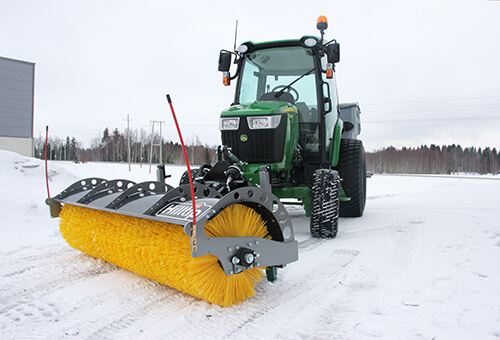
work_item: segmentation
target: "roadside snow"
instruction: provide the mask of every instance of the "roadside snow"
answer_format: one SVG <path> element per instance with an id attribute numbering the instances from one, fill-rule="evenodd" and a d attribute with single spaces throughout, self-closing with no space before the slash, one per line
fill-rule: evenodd
<path id="1" fill-rule="evenodd" d="M 44 203 L 46 196 L 43 162 L 0 150 L 0 209 L 2 216 L 0 224 L 0 338 L 62 339 L 72 336 L 95 339 L 127 338 L 158 339 L 366 339 L 370 338 L 397 339 L 421 338 L 428 339 L 498 339 L 500 335 L 500 238 L 500 181 L 498 176 L 427 176 L 423 177 L 376 175 L 369 179 L 367 208 L 362 218 L 340 220 L 338 237 L 333 240 L 312 239 L 303 209 L 293 206 L 289 208 L 299 246 L 299 260 L 280 270 L 276 283 L 261 282 L 257 288 L 257 296 L 232 308 L 221 308 L 71 249 L 58 234 L 58 219 L 50 219 L 48 208 Z M 130 173 L 127 164 L 50 162 L 50 189 L 53 196 L 75 181 L 86 177 L 125 178 L 138 182 L 155 178 L 154 168 L 150 175 L 148 167 L 134 164 Z M 180 167 L 166 167 L 173 176 L 167 182 L 175 187 L 184 169 Z"/>

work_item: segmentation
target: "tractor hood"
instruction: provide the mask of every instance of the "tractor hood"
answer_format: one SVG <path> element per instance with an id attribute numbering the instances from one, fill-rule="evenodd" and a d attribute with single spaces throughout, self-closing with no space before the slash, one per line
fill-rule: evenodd
<path id="1" fill-rule="evenodd" d="M 287 113 L 297 113 L 297 108 L 293 105 L 289 103 L 280 101 L 261 101 L 257 102 L 234 105 L 229 108 L 221 112 L 221 117 L 248 116 L 273 115 Z"/>

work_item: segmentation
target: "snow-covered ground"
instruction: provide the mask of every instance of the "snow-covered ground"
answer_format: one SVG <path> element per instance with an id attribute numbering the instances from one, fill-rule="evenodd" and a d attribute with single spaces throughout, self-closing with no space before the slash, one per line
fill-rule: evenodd
<path id="1" fill-rule="evenodd" d="M 364 217 L 354 219 L 340 219 L 338 238 L 331 240 L 312 239 L 309 234 L 307 217 L 299 206 L 289 208 L 299 246 L 299 260 L 279 271 L 276 283 L 263 282 L 258 284 L 256 297 L 234 307 L 222 308 L 111 265 L 70 248 L 58 233 L 58 219 L 51 219 L 45 202 L 46 194 L 43 162 L 0 150 L 0 278 L 0 339 L 58 339 L 71 337 L 97 339 L 363 339 L 373 338 L 394 339 L 500 339 L 500 178 L 496 176 L 474 178 L 452 176 L 426 177 L 375 175 L 368 181 L 368 199 Z M 155 178 L 154 168 L 150 175 L 148 166 L 133 165 L 130 173 L 126 164 L 50 162 L 50 189 L 53 196 L 75 181 L 84 177 L 127 178 L 137 182 Z M 175 186 L 184 168 L 166 167 L 173 177 L 167 181 Z"/>

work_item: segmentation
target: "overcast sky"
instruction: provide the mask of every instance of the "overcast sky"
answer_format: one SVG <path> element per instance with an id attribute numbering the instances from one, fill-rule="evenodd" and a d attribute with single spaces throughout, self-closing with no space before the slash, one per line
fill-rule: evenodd
<path id="1" fill-rule="evenodd" d="M 367 0 L 331 1 L 259 1 L 50 1 L 0 0 L 0 56 L 35 62 L 35 138 L 49 125 L 51 134 L 61 137 L 74 136 L 88 147 L 93 138 L 100 137 L 105 127 L 125 130 L 127 113 L 134 129 L 150 129 L 150 120 L 166 121 L 163 131 L 165 139 L 178 140 L 165 97 L 166 92 L 171 94 L 185 140 L 198 140 L 216 146 L 220 141 L 218 114 L 232 102 L 234 86 L 224 88 L 217 66 L 219 49 L 233 49 L 235 20 L 239 20 L 238 45 L 247 40 L 261 41 L 317 35 L 316 18 L 324 14 L 329 20 L 327 39 L 335 38 L 341 45 L 341 61 L 336 65 L 340 102 L 359 102 L 362 112 L 362 139 L 368 151 L 392 145 L 397 147 L 455 143 L 463 146 L 500 147 L 500 1 L 468 0 L 371 1 Z"/>

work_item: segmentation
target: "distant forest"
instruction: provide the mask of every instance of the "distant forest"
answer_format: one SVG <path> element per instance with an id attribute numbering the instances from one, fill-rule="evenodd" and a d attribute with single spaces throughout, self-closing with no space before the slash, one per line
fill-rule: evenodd
<path id="1" fill-rule="evenodd" d="M 500 169 L 500 155 L 495 148 L 484 148 L 484 149 L 472 147 L 463 148 L 459 145 L 441 146 L 432 145 L 429 147 L 425 145 L 415 148 L 407 148 L 397 149 L 391 146 L 382 150 L 366 154 L 367 170 L 376 173 L 397 173 L 420 174 L 447 174 L 460 173 L 497 174 Z"/>
<path id="2" fill-rule="evenodd" d="M 414 148 L 407 148 L 397 149 L 391 146 L 378 151 L 366 153 L 367 170 L 376 173 L 442 174 L 462 173 L 497 174 L 500 170 L 500 155 L 496 149 L 471 147 L 463 148 L 459 145 L 452 144 L 447 146 L 425 145 Z M 103 132 L 101 137 L 92 139 L 90 148 L 82 148 L 80 143 L 74 138 L 67 137 L 65 140 L 57 138 L 49 138 L 47 150 L 47 158 L 53 160 L 69 160 L 77 162 L 101 161 L 110 162 L 128 162 L 128 134 L 115 129 L 111 132 L 107 127 Z M 150 163 L 150 158 L 153 164 L 163 163 L 168 164 L 184 164 L 184 158 L 180 144 L 163 140 L 161 147 L 162 153 L 160 158 L 160 135 L 140 133 L 136 130 L 130 130 L 130 139 L 131 163 Z M 187 142 L 187 151 L 190 162 L 197 165 L 214 163 L 216 159 L 215 147 L 204 145 L 198 139 Z M 35 141 L 35 156 L 43 160 L 45 152 L 45 140 L 38 137 Z"/>
<path id="3" fill-rule="evenodd" d="M 102 133 L 102 137 L 92 139 L 90 148 L 83 148 L 80 143 L 74 137 L 70 138 L 69 136 L 64 140 L 57 138 L 49 138 L 47 148 L 47 158 L 51 160 L 68 160 L 78 162 L 128 162 L 128 134 L 115 129 L 111 132 L 107 127 Z M 130 154 L 132 163 L 150 163 L 157 164 L 161 162 L 165 164 L 185 164 L 181 144 L 163 140 L 157 133 L 153 134 L 140 133 L 136 130 L 130 130 Z M 215 159 L 215 148 L 203 144 L 197 139 L 193 141 L 187 141 L 186 150 L 190 163 L 197 164 L 211 164 Z M 35 154 L 37 158 L 44 159 L 45 155 L 45 138 L 35 138 Z"/>

